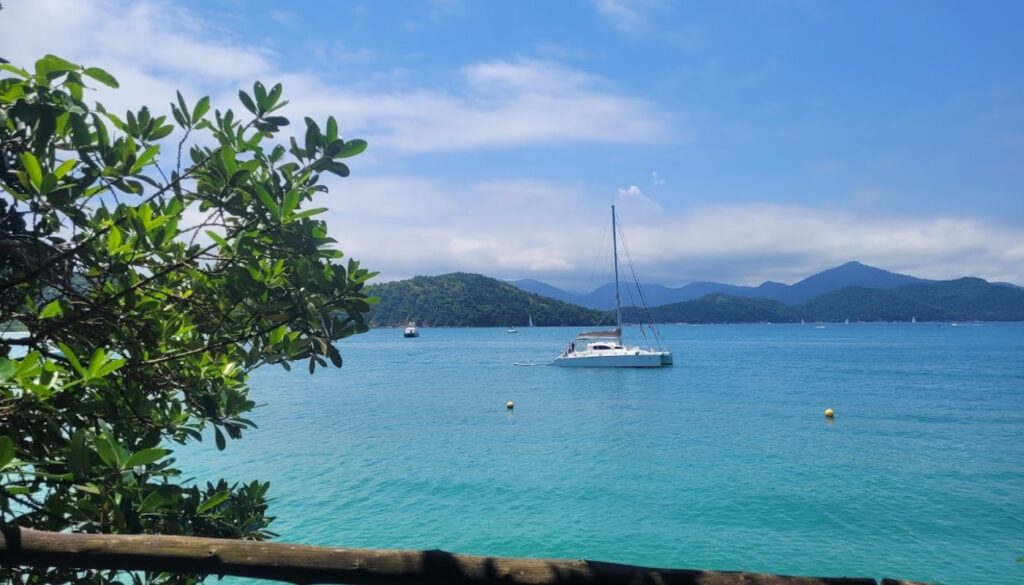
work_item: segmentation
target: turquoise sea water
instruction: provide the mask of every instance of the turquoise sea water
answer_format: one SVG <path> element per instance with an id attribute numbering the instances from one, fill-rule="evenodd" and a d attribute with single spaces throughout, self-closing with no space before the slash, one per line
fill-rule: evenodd
<path id="1" fill-rule="evenodd" d="M 345 367 L 319 371 L 263 369 L 252 376 L 252 395 L 265 405 L 252 417 L 261 427 L 217 453 L 211 441 L 179 452 L 187 469 L 200 477 L 270 480 L 281 540 L 335 546 L 446 550 L 487 555 L 587 558 L 659 566 L 749 570 L 796 574 L 886 576 L 949 583 L 1024 583 L 1024 482 L 1024 323 L 971 326 L 895 325 L 827 325 L 670 326 L 662 329 L 675 357 L 675 367 L 649 370 L 597 370 L 515 366 L 515 362 L 545 363 L 573 336 L 575 329 L 535 328 L 508 335 L 503 329 L 423 329 L 419 339 L 403 339 L 400 330 L 376 330 L 341 343 Z M 826 406 L 837 410 L 834 423 L 822 417 Z"/>

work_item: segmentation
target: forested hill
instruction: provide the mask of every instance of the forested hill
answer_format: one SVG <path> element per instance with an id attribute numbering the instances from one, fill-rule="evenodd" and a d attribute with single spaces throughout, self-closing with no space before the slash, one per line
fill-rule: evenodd
<path id="1" fill-rule="evenodd" d="M 947 321 L 951 320 L 1024 321 L 1024 289 L 1007 285 L 989 283 L 976 277 L 956 280 L 918 282 L 888 289 L 849 287 L 824 293 L 798 305 L 789 305 L 773 300 L 718 294 L 710 294 L 697 299 L 654 307 L 649 310 L 651 320 L 661 323 L 704 323 L 799 322 L 882 321 Z M 412 320 L 427 326 L 525 326 L 530 315 L 538 326 L 566 325 L 591 326 L 610 322 L 608 313 L 590 309 L 524 291 L 509 283 L 477 274 L 455 273 L 434 277 L 421 277 L 374 286 L 372 294 L 382 299 L 369 313 L 369 324 L 377 326 L 397 326 Z M 642 322 L 648 319 L 635 308 L 625 308 L 624 321 Z"/>
<path id="2" fill-rule="evenodd" d="M 489 326 L 526 326 L 531 315 L 536 326 L 572 325 L 583 326 L 597 325 L 607 313 L 589 309 L 523 291 L 506 282 L 476 274 L 452 273 L 438 276 L 419 276 L 406 280 L 374 285 L 370 294 L 379 298 L 380 302 L 372 307 L 367 319 L 371 326 L 398 326 L 412 320 L 422 325 L 438 327 Z"/>
<path id="3" fill-rule="evenodd" d="M 991 321 L 1024 321 L 1024 290 L 1010 285 L 989 283 L 978 278 L 963 278 L 958 280 L 920 282 L 889 289 L 878 289 L 862 287 L 848 287 L 821 294 L 799 305 L 787 305 L 778 301 L 720 294 L 710 294 L 698 299 L 654 307 L 648 311 L 654 322 L 719 323 L 770 322 L 776 323 L 797 322 L 803 319 L 809 322 L 840 322 L 845 320 L 869 322 L 892 321 Z M 628 322 L 646 321 L 636 308 L 624 310 L 624 317 Z"/>
<path id="4" fill-rule="evenodd" d="M 734 296 L 716 293 L 693 300 L 670 304 L 651 308 L 647 314 L 634 307 L 623 309 L 623 320 L 630 323 L 645 322 L 649 319 L 658 323 L 751 323 L 765 322 L 778 323 L 798 322 L 805 315 L 798 309 L 773 300 Z"/>

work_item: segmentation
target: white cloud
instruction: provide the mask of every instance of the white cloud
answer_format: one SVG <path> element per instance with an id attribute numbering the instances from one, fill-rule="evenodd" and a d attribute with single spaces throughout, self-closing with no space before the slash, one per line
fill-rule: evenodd
<path id="1" fill-rule="evenodd" d="M 166 0 L 42 0 L 34 2 L 17 2 L 5 7 L 4 16 L 19 25 L 6 29 L 0 53 L 14 62 L 26 65 L 48 52 L 76 61 L 106 68 L 121 81 L 122 90 L 102 93 L 104 103 L 116 110 L 170 102 L 176 88 L 188 95 L 207 93 L 233 100 L 234 91 L 257 80 L 282 81 L 293 106 L 286 111 L 323 117 L 334 114 L 344 126 L 388 152 L 433 152 L 543 144 L 603 143 L 634 144 L 670 140 L 672 118 L 644 99 L 608 89 L 599 78 L 554 62 L 523 59 L 473 63 L 454 73 L 448 87 L 389 91 L 369 86 L 341 86 L 308 73 L 282 70 L 270 49 L 235 42 L 229 32 L 217 30 Z M 346 50 L 338 44 L 346 59 L 367 60 L 371 55 L 367 49 Z"/>
<path id="2" fill-rule="evenodd" d="M 105 68 L 119 80 L 122 89 L 110 90 L 101 87 L 97 92 L 98 99 L 115 111 L 147 105 L 158 107 L 173 100 L 176 88 L 195 98 L 204 93 L 217 93 L 249 83 L 273 71 L 272 53 L 264 48 L 232 42 L 230 35 L 209 25 L 173 3 L 158 0 L 138 2 L 115 0 L 36 0 L 5 3 L 2 19 L 17 26 L 7 26 L 0 42 L 0 54 L 15 64 L 30 68 L 36 59 L 51 53 L 79 63 Z"/>
<path id="3" fill-rule="evenodd" d="M 607 233 L 607 204 L 615 195 L 623 208 L 624 230 L 642 277 L 675 285 L 702 278 L 751 283 L 767 279 L 790 281 L 850 259 L 926 277 L 942 278 L 970 274 L 1024 284 L 1024 234 L 1021 229 L 975 219 L 951 217 L 888 217 L 841 210 L 779 205 L 737 205 L 699 208 L 685 213 L 641 213 L 661 208 L 634 185 L 595 203 L 592 186 L 504 178 L 490 181 L 443 180 L 420 176 L 357 176 L 331 182 L 332 192 L 323 196 L 332 233 L 344 250 L 390 277 L 461 269 L 505 277 L 534 276 L 562 284 L 585 286 Z M 122 90 L 98 93 L 113 109 L 168 103 L 179 88 L 192 100 L 210 93 L 217 107 L 255 79 L 283 82 L 294 113 L 337 117 L 347 135 L 370 138 L 372 150 L 359 159 L 363 175 L 372 157 L 437 152 L 520 146 L 585 143 L 650 143 L 677 137 L 671 116 L 648 101 L 610 86 L 606 80 L 550 60 L 498 59 L 466 65 L 440 87 L 387 90 L 371 81 L 355 89 L 307 73 L 285 70 L 268 47 L 245 44 L 167 0 L 19 0 L 4 3 L 5 34 L 0 39 L 0 55 L 25 66 L 46 52 L 107 69 L 122 81 Z M 604 1 L 599 7 L 628 21 L 635 5 Z M 659 188 L 659 200 L 668 202 L 670 194 Z"/>
<path id="4" fill-rule="evenodd" d="M 622 208 L 642 214 L 654 214 L 661 213 L 662 207 L 643 193 L 636 184 L 624 189 L 618 189 L 618 193 L 617 204 Z"/>
<path id="5" fill-rule="evenodd" d="M 646 100 L 605 90 L 598 78 L 552 62 L 520 59 L 515 61 L 498 60 L 470 65 L 460 72 L 457 83 L 449 90 L 426 89 L 376 93 L 338 88 L 307 77 L 293 78 L 286 83 L 297 110 L 334 114 L 382 148 L 402 152 L 436 152 L 543 144 L 599 143 L 651 143 L 671 139 L 671 116 L 658 110 Z"/>
<path id="6" fill-rule="evenodd" d="M 646 22 L 638 9 L 637 2 L 629 0 L 593 0 L 593 3 L 598 12 L 612 23 L 619 30 L 625 32 L 631 32 L 637 30 Z"/>
<path id="7" fill-rule="evenodd" d="M 634 186 L 620 190 L 617 201 L 627 203 L 621 226 L 642 279 L 672 285 L 710 279 L 741 284 L 758 284 L 766 279 L 792 282 L 820 270 L 852 260 L 932 279 L 976 275 L 992 280 L 1024 283 L 1024 231 L 979 220 L 950 217 L 876 217 L 847 211 L 787 205 L 744 204 L 701 208 L 678 214 L 631 213 L 629 205 L 645 200 L 643 193 Z M 517 180 L 460 184 L 413 177 L 385 178 L 349 178 L 332 185 L 329 224 L 345 251 L 382 273 L 384 279 L 462 270 L 506 278 L 534 277 L 566 287 L 582 289 L 603 284 L 609 251 L 607 206 L 590 198 L 584 185 Z"/>
<path id="8" fill-rule="evenodd" d="M 650 24 L 648 13 L 654 8 L 662 8 L 665 3 L 663 0 L 591 0 L 594 6 L 600 15 L 607 19 L 620 32 L 630 34 L 637 34 L 649 28 Z"/>
<path id="9" fill-rule="evenodd" d="M 659 173 L 655 171 L 656 172 L 652 172 L 652 183 L 656 186 L 662 186 L 666 184 L 666 180 L 664 178 L 660 177 Z"/>

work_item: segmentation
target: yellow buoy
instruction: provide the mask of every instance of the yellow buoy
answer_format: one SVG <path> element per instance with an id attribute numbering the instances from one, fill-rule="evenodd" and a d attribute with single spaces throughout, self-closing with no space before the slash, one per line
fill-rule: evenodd
<path id="1" fill-rule="evenodd" d="M 515 405 L 513 401 L 508 401 L 506 405 L 506 408 L 509 410 L 513 410 Z"/>
<path id="2" fill-rule="evenodd" d="M 829 408 L 827 408 L 824 412 L 825 417 L 829 418 L 833 418 L 834 417 L 834 413 L 833 409 Z"/>

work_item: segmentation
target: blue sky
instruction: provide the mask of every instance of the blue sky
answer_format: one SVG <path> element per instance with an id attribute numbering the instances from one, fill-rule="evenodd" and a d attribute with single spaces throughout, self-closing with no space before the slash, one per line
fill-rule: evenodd
<path id="1" fill-rule="evenodd" d="M 119 106 L 166 103 L 176 87 L 191 96 L 210 94 L 221 107 L 233 105 L 235 92 L 255 79 L 284 82 L 292 117 L 336 115 L 347 135 L 370 140 L 368 153 L 353 162 L 353 177 L 331 184 L 331 228 L 344 250 L 391 278 L 464 269 L 504 278 L 532 277 L 578 289 L 593 284 L 593 269 L 610 203 L 619 202 L 634 258 L 644 279 L 674 286 L 705 278 L 749 284 L 769 279 L 787 282 L 850 259 L 938 279 L 969 274 L 1024 283 L 1024 39 L 1024 4 L 1017 2 L 825 2 L 811 1 L 689 2 L 608 0 L 548 2 L 275 2 L 263 1 L 187 2 L 100 0 L 6 0 L 0 20 L 26 21 L 16 34 L 0 40 L 0 55 L 23 63 L 47 51 L 112 70 L 122 81 L 122 90 L 102 100 Z"/>

